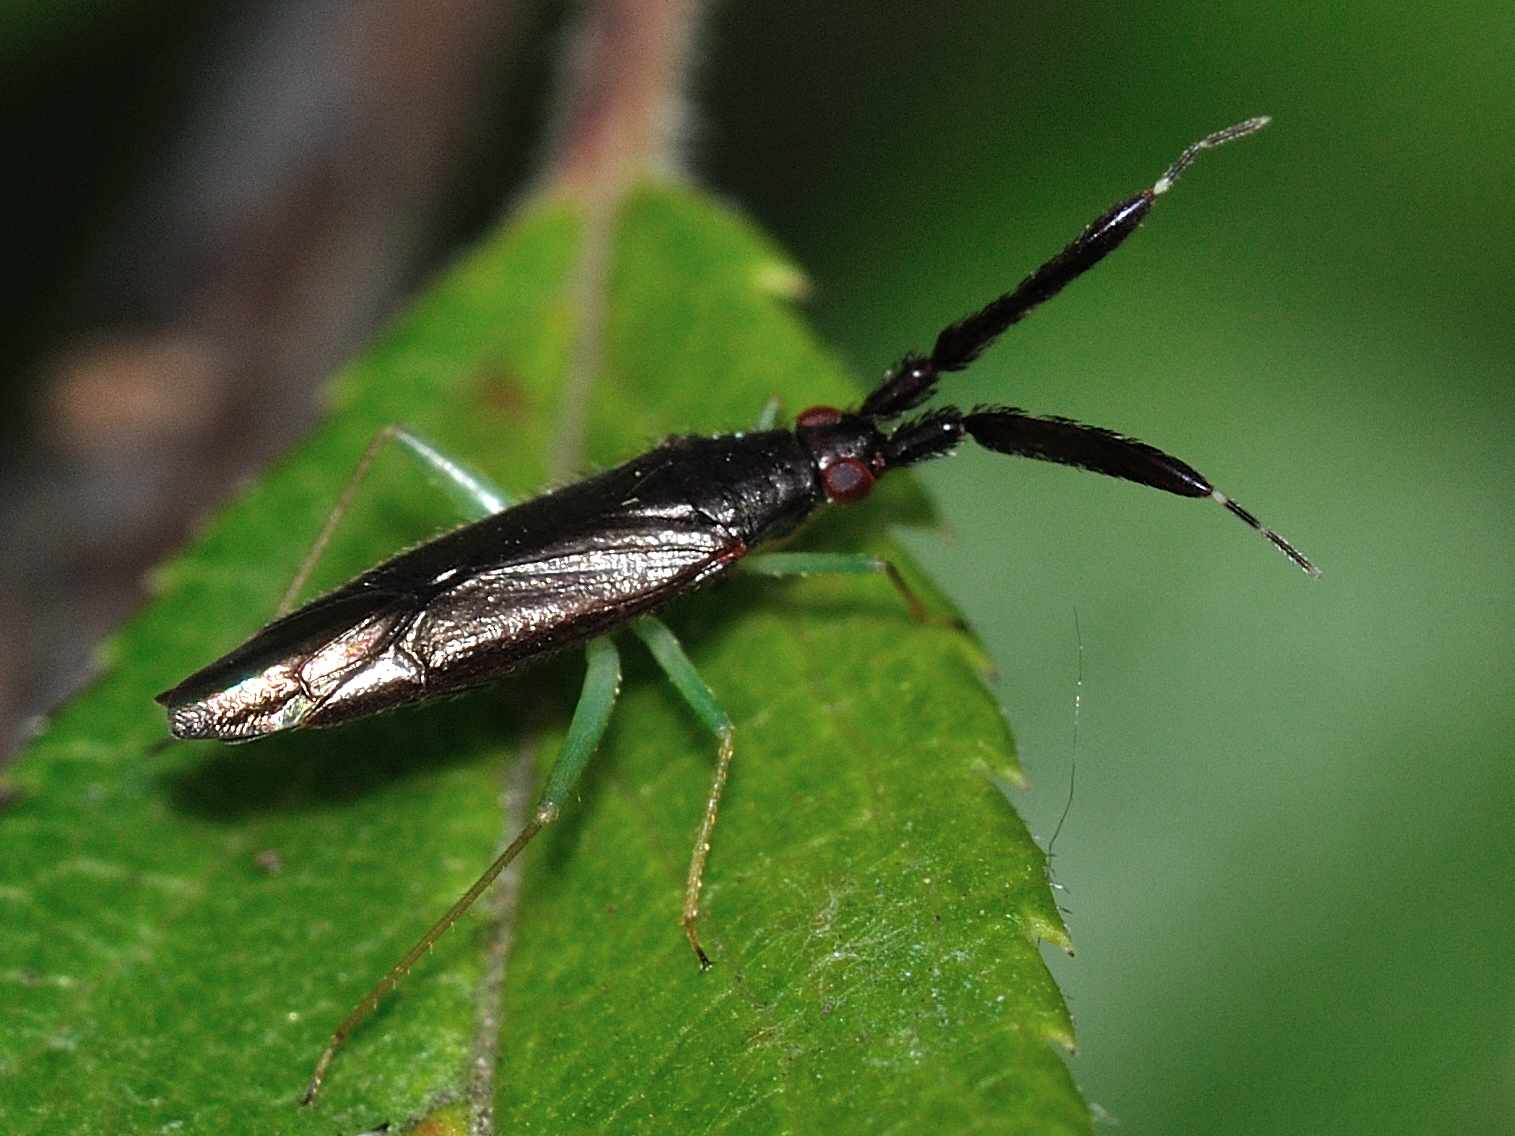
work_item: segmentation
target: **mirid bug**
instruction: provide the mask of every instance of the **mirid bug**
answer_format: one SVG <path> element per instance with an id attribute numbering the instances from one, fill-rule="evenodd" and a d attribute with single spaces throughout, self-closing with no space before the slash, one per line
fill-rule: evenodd
<path id="1" fill-rule="evenodd" d="M 992 451 L 1083 468 L 1184 496 L 1210 498 L 1264 536 L 1302 570 L 1318 574 L 1308 559 L 1186 463 L 1134 438 L 1062 418 L 1032 416 L 1013 406 L 943 407 L 908 416 L 931 396 L 943 375 L 967 368 L 998 336 L 1122 244 L 1200 152 L 1261 130 L 1268 119 L 1254 118 L 1208 136 L 1185 149 L 1153 185 L 1111 207 L 1011 291 L 941 331 L 929 355 L 907 354 L 854 411 L 812 406 L 788 429 L 774 428 L 714 437 L 676 437 L 620 466 L 515 506 L 484 481 L 404 430 L 391 427 L 375 437 L 286 596 L 286 608 L 314 564 L 379 446 L 392 439 L 463 492 L 483 518 L 386 561 L 339 588 L 274 621 L 242 645 L 159 696 L 176 737 L 242 741 L 289 729 L 327 726 L 482 684 L 574 645 L 587 644 L 587 677 L 564 744 L 529 821 L 501 855 L 339 1024 L 314 1070 L 304 1101 L 314 1101 L 335 1052 L 350 1033 L 540 830 L 553 821 L 604 732 L 619 685 L 620 661 L 608 634 L 627 625 L 641 638 L 698 717 L 719 738 L 718 757 L 687 878 L 681 923 L 701 967 L 710 965 L 696 931 L 702 875 L 732 754 L 732 726 L 719 704 L 654 610 L 740 566 L 769 575 L 867 571 L 886 575 L 919 618 L 923 608 L 889 563 L 858 555 L 752 552 L 793 530 L 822 504 L 859 502 L 886 473 L 946 455 L 968 437 Z"/>

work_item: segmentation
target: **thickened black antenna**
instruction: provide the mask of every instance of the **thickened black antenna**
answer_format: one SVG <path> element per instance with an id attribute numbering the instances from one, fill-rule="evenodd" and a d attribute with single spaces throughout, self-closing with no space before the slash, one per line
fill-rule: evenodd
<path id="1" fill-rule="evenodd" d="M 1313 563 L 1280 534 L 1262 524 L 1256 516 L 1214 487 L 1209 480 L 1188 464 L 1148 444 L 1106 428 L 1088 425 L 1064 417 L 1030 415 L 1015 407 L 990 407 L 965 412 L 955 407 L 943 407 L 901 424 L 885 439 L 884 452 L 887 464 L 894 469 L 944 455 L 954 450 L 966 434 L 991 451 L 1081 468 L 1191 498 L 1209 497 L 1258 532 L 1311 577 L 1321 575 Z"/>
<path id="2" fill-rule="evenodd" d="M 929 397 L 942 374 L 966 368 L 1005 331 L 1117 248 L 1145 219 L 1157 196 L 1167 191 L 1201 152 L 1259 131 L 1271 120 L 1257 116 L 1216 132 L 1187 147 L 1152 186 L 1110 208 L 1092 222 L 1062 250 L 1024 279 L 1015 289 L 941 331 L 929 358 L 908 354 L 862 404 L 859 414 L 880 418 L 893 418 L 921 404 Z"/>
<path id="3" fill-rule="evenodd" d="M 1075 466 L 1191 498 L 1208 497 L 1253 528 L 1310 576 L 1320 576 L 1319 570 L 1284 537 L 1262 524 L 1254 514 L 1229 498 L 1189 464 L 1150 445 L 1105 428 L 1086 425 L 1066 418 L 1029 416 L 1017 408 L 985 407 L 961 416 L 962 427 L 978 444 L 997 452 Z"/>
<path id="4" fill-rule="evenodd" d="M 1148 444 L 1107 429 L 1059 417 L 1037 417 L 1013 407 L 979 407 L 968 413 L 949 405 L 899 424 L 884 440 L 884 457 L 889 468 L 906 466 L 950 453 L 966 435 L 992 451 L 1077 467 L 1191 498 L 1209 497 L 1258 532 L 1309 575 L 1318 576 L 1320 571 L 1293 545 L 1215 487 L 1192 466 Z M 909 354 L 862 404 L 860 415 L 892 419 L 926 401 L 942 374 L 967 367 L 1007 329 L 1112 252 L 1140 225 L 1158 196 L 1167 191 L 1202 152 L 1261 130 L 1270 119 L 1257 116 L 1207 136 L 1186 148 L 1151 187 L 1111 207 L 1060 252 L 1024 279 L 1015 289 L 941 331 L 929 359 Z"/>

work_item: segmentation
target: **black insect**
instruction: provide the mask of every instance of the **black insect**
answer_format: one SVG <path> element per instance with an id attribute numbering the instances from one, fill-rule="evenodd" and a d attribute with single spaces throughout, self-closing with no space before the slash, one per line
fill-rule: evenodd
<path id="1" fill-rule="evenodd" d="M 771 575 L 840 571 L 885 573 L 919 617 L 922 607 L 890 565 L 866 556 L 752 552 L 791 531 L 822 504 L 859 502 L 886 473 L 950 453 L 967 437 L 995 452 L 1066 464 L 1223 505 L 1313 576 L 1317 571 L 1305 557 L 1187 464 L 1134 438 L 1062 418 L 1033 416 L 1013 407 L 939 408 L 906 418 L 932 395 L 941 377 L 970 365 L 999 335 L 1119 246 L 1200 152 L 1259 130 L 1268 121 L 1258 117 L 1217 132 L 1188 147 L 1154 184 L 1108 210 L 1013 290 L 940 332 L 929 356 L 907 355 L 854 412 L 816 406 L 798 415 L 794 427 L 711 437 L 676 437 L 626 464 L 510 508 L 497 491 L 411 434 L 392 427 L 377 436 L 289 592 L 297 592 L 380 444 L 394 439 L 465 492 L 484 518 L 396 557 L 265 627 L 249 641 L 159 696 L 176 737 L 238 741 L 295 728 L 326 726 L 482 684 L 572 646 L 588 643 L 588 676 L 565 743 L 529 822 L 501 856 L 340 1024 L 317 1065 L 304 1100 L 313 1101 L 334 1053 L 355 1026 L 558 811 L 601 736 L 619 685 L 619 660 L 607 634 L 627 624 L 647 645 L 699 717 L 719 737 L 719 755 L 687 881 L 682 924 L 702 967 L 709 964 L 695 930 L 702 874 L 732 751 L 732 725 L 667 628 L 649 613 L 740 565 Z"/>

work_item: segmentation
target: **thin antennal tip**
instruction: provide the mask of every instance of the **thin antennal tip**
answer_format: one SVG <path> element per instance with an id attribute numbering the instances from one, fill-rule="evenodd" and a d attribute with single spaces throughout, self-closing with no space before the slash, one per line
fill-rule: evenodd
<path id="1" fill-rule="evenodd" d="M 1255 515 L 1227 497 L 1216 489 L 1210 494 L 1211 498 L 1260 534 L 1297 566 L 1313 578 L 1321 578 L 1322 572 L 1315 565 L 1286 539 L 1273 530 L 1263 525 Z"/>
<path id="2" fill-rule="evenodd" d="M 1154 184 L 1151 191 L 1155 195 L 1160 195 L 1168 190 L 1201 152 L 1217 147 L 1260 131 L 1271 122 L 1271 117 L 1265 115 L 1250 118 L 1208 135 L 1187 147 Z"/>

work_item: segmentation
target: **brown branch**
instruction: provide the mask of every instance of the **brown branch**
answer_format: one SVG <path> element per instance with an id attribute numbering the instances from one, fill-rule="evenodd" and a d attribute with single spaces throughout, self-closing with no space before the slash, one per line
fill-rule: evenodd
<path id="1" fill-rule="evenodd" d="M 646 176 L 670 176 L 677 170 L 676 150 L 685 113 L 682 88 L 687 76 L 693 30 L 703 7 L 699 0 L 599 0 L 586 8 L 565 57 L 564 88 L 553 128 L 546 191 L 574 196 L 586 204 L 586 222 L 573 287 L 579 324 L 570 355 L 557 436 L 549 469 L 551 480 L 561 482 L 580 470 L 592 387 L 603 366 L 603 331 L 615 220 L 627 188 Z"/>
<path id="2" fill-rule="evenodd" d="M 594 198 L 621 193 L 628 183 L 646 175 L 669 175 L 678 171 L 677 149 L 687 115 L 684 93 L 694 29 L 704 6 L 700 0 L 598 0 L 587 7 L 573 33 L 565 56 L 562 92 L 554 117 L 547 170 L 549 188 Z"/>

